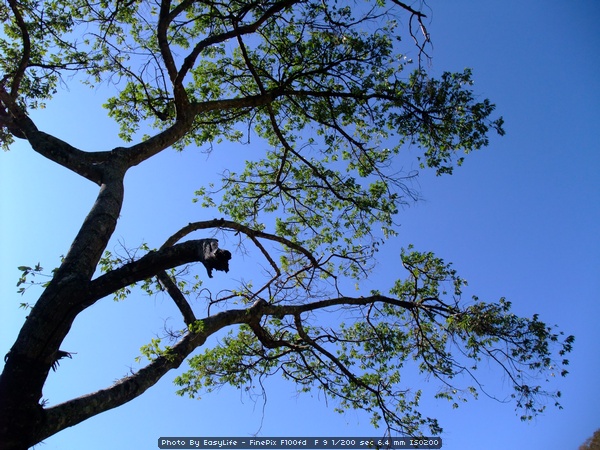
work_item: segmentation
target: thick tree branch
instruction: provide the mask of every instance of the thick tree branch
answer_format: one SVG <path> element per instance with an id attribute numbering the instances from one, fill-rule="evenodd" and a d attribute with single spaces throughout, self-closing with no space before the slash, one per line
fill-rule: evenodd
<path id="1" fill-rule="evenodd" d="M 96 201 L 84 221 L 58 271 L 59 275 L 71 273 L 80 275 L 87 280 L 90 280 L 117 224 L 123 202 L 124 192 L 123 180 L 124 172 L 120 170 L 107 168 L 104 174 L 104 178 Z"/>
<path id="2" fill-rule="evenodd" d="M 177 76 L 177 70 L 169 44 L 169 39 L 167 35 L 168 29 L 172 19 L 170 15 L 171 0 L 162 0 L 160 3 L 160 9 L 157 30 L 157 36 L 158 44 L 163 61 L 165 64 L 171 82 L 175 83 Z"/>
<path id="3" fill-rule="evenodd" d="M 163 287 L 171 297 L 182 314 L 185 324 L 189 326 L 193 324 L 196 320 L 196 318 L 192 309 L 186 298 L 168 274 L 164 271 L 157 272 L 157 277 Z"/>
<path id="4" fill-rule="evenodd" d="M 259 238 L 270 240 L 284 245 L 304 255 L 309 260 L 313 267 L 318 267 L 319 263 L 312 253 L 301 246 L 282 237 L 253 229 L 247 226 L 233 221 L 227 220 L 221 218 L 207 221 L 193 222 L 184 227 L 168 238 L 161 248 L 165 248 L 173 245 L 184 237 L 193 232 L 202 229 L 209 229 L 214 228 L 227 229 L 243 233 L 253 240 Z M 259 245 L 259 249 L 263 250 Z"/>
<path id="5" fill-rule="evenodd" d="M 28 30 L 16 0 L 9 0 L 8 2 L 15 17 L 15 20 L 21 34 L 23 52 L 17 69 L 13 76 L 10 94 L 13 99 L 17 98 L 19 93 L 19 89 L 27 68 L 30 62 L 31 48 L 31 42 Z"/>
<path id="6" fill-rule="evenodd" d="M 51 135 L 39 130 L 35 124 L 6 90 L 4 86 L 0 85 L 0 101 L 7 110 L 8 120 L 7 124 L 13 127 L 17 127 L 19 133 L 14 136 L 27 139 L 34 150 L 41 155 L 99 185 L 103 182 L 103 165 L 110 156 L 110 152 L 85 152 Z"/>
<path id="7" fill-rule="evenodd" d="M 282 317 L 288 315 L 296 316 L 296 315 L 321 309 L 337 306 L 365 306 L 377 303 L 384 303 L 396 306 L 400 308 L 411 310 L 420 306 L 412 302 L 397 299 L 380 295 L 373 295 L 366 297 L 352 297 L 342 296 L 335 298 L 321 300 L 299 305 L 269 305 L 264 307 L 264 313 L 270 315 L 277 317 Z"/>
<path id="8" fill-rule="evenodd" d="M 183 77 L 180 78 L 170 46 L 168 32 L 169 27 L 173 19 L 172 15 L 170 14 L 171 0 L 161 0 L 160 9 L 157 31 L 157 38 L 161 56 L 166 67 L 169 78 L 173 86 L 173 91 L 178 119 L 185 119 L 188 112 L 189 99 L 183 85 Z"/>
<path id="9" fill-rule="evenodd" d="M 270 91 L 263 95 L 259 95 L 194 103 L 190 104 L 186 106 L 187 112 L 179 116 L 175 123 L 165 130 L 146 140 L 130 147 L 123 149 L 123 156 L 129 167 L 137 165 L 175 144 L 187 134 L 189 133 L 195 118 L 205 113 L 216 111 L 223 111 L 248 108 L 253 108 L 265 105 L 271 102 L 281 94 L 281 90 L 276 90 Z"/>
<path id="10" fill-rule="evenodd" d="M 56 163 L 91 181 L 100 186 L 105 178 L 105 164 L 110 157 L 110 151 L 94 152 L 86 152 L 78 149 L 56 137 L 41 131 L 39 131 L 27 136 L 28 141 L 36 152 Z"/>
<path id="11" fill-rule="evenodd" d="M 91 281 L 89 288 L 90 296 L 90 302 L 92 303 L 126 286 L 152 277 L 165 270 L 192 262 L 210 263 L 206 256 L 205 245 L 215 239 L 201 239 L 199 240 L 192 240 L 179 244 L 148 253 L 138 260 L 126 264 L 103 275 Z"/>
<path id="12" fill-rule="evenodd" d="M 6 109 L 4 105 L 0 105 L 0 128 L 5 128 L 15 137 L 21 139 L 26 139 L 26 136 L 19 126 L 15 120 Z"/>
<path id="13" fill-rule="evenodd" d="M 475 363 L 484 356 L 499 364 L 522 395 L 516 402 L 529 408 L 535 394 L 521 378 L 527 368 L 539 373 L 551 367 L 549 344 L 559 339 L 544 323 L 511 315 L 508 305 L 475 304 L 463 310 L 450 300 L 439 284 L 454 282 L 454 298 L 460 298 L 462 280 L 440 260 L 417 252 L 401 256 L 411 276 L 394 284 L 388 296 L 349 297 L 342 295 L 340 286 L 350 280 L 359 282 L 375 246 L 375 226 L 383 225 L 382 241 L 392 230 L 403 187 L 399 174 L 385 175 L 399 149 L 409 141 L 424 147 L 427 166 L 450 172 L 456 152 L 486 146 L 491 103 L 475 103 L 469 74 L 443 74 L 439 82 L 420 69 L 409 75 L 394 40 L 393 9 L 410 19 L 402 32 L 415 39 L 420 59 L 430 41 L 422 8 L 399 0 L 379 1 L 357 9 L 318 0 L 257 0 L 226 2 L 187 0 L 117 1 L 111 6 L 85 0 L 75 12 L 69 2 L 6 0 L 5 14 L 9 21 L 2 45 L 5 73 L 0 75 L 0 136 L 8 146 L 15 138 L 28 139 L 34 151 L 99 185 L 100 191 L 62 263 L 29 314 L 6 360 L 0 379 L 0 448 L 23 450 L 57 432 L 138 397 L 225 326 L 243 325 L 238 334 L 190 360 L 191 394 L 214 381 L 240 385 L 254 375 L 265 376 L 280 370 L 307 389 L 317 385 L 342 400 L 341 407 L 381 411 L 372 422 L 385 421 L 390 428 L 419 432 L 425 422 L 398 382 L 404 362 L 414 356 L 423 372 L 447 381 L 468 369 L 449 353 L 452 345 Z M 123 179 L 128 169 L 175 145 L 237 137 L 242 122 L 272 148 L 258 162 L 251 158 L 244 171 L 224 181 L 221 212 L 247 223 L 278 208 L 278 236 L 229 220 L 219 219 L 190 223 L 169 238 L 161 248 L 96 277 L 95 272 L 116 226 L 124 199 Z M 142 351 L 150 360 L 145 367 L 107 388 L 45 409 L 41 397 L 49 372 L 68 353 L 60 348 L 80 312 L 120 289 L 156 277 L 173 300 L 188 327 L 172 348 L 145 347 Z M 88 73 L 92 84 L 106 82 L 120 92 L 108 99 L 109 115 L 120 123 L 122 134 L 133 138 L 134 131 L 157 125 L 154 135 L 142 142 L 102 152 L 85 152 L 39 129 L 28 114 L 52 96 L 71 70 Z M 210 293 L 207 317 L 199 319 L 168 269 L 199 261 L 211 276 L 213 270 L 228 271 L 231 252 L 219 248 L 216 239 L 181 240 L 196 230 L 240 234 L 240 244 L 252 241 L 269 263 L 267 282 L 247 281 L 214 299 Z M 225 309 L 232 303 L 251 305 L 210 315 L 212 302 Z M 331 311 L 338 318 L 321 325 L 310 322 Z M 393 149 L 376 148 L 392 135 L 399 139 Z M 572 337 L 568 337 L 559 355 L 570 352 Z M 273 247 L 286 256 L 278 268 Z M 347 316 L 358 322 L 348 326 L 342 322 Z M 501 133 L 501 119 L 491 124 Z"/>
<path id="14" fill-rule="evenodd" d="M 38 439 L 42 440 L 66 428 L 77 424 L 93 416 L 121 405 L 141 395 L 149 388 L 156 384 L 169 370 L 179 367 L 183 360 L 206 341 L 207 337 L 225 327 L 236 324 L 246 323 L 254 317 L 259 317 L 262 313 L 263 305 L 257 303 L 246 309 L 240 309 L 225 311 L 203 319 L 199 333 L 188 333 L 175 345 L 138 372 L 121 380 L 111 387 L 77 398 L 49 408 L 45 410 L 46 421 L 44 425 L 38 432 Z"/>
<path id="15" fill-rule="evenodd" d="M 23 355 L 34 360 L 39 360 L 49 367 L 54 362 L 53 357 L 76 315 L 87 307 L 88 293 L 85 289 L 95 270 L 108 241 L 112 235 L 119 216 L 123 198 L 122 176 L 116 175 L 115 179 L 109 180 L 102 186 L 96 201 L 86 218 L 61 264 L 29 315 L 11 351 L 15 355 Z"/>

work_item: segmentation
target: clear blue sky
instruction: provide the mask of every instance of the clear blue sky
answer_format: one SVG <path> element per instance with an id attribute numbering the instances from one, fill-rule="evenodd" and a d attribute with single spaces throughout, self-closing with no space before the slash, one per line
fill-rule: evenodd
<path id="1" fill-rule="evenodd" d="M 520 423 L 512 404 L 481 397 L 454 410 L 444 402 L 424 402 L 426 414 L 437 417 L 445 429 L 443 449 L 575 449 L 600 426 L 600 326 L 600 111 L 600 30 L 600 3 L 593 1 L 429 1 L 433 43 L 431 71 L 474 69 L 475 91 L 495 102 L 506 121 L 507 136 L 492 139 L 490 147 L 468 157 L 463 167 L 452 176 L 439 178 L 423 173 L 417 185 L 424 200 L 402 211 L 399 238 L 389 242 L 371 282 L 373 288 L 385 288 L 398 276 L 394 272 L 400 247 L 413 242 L 418 250 L 432 250 L 450 262 L 469 283 L 469 293 L 490 301 L 506 295 L 519 315 L 539 313 L 542 319 L 577 337 L 569 377 L 555 381 L 564 394 L 562 412 L 553 407 L 530 423 Z M 48 439 L 42 449 L 155 449 L 158 436 L 176 435 L 199 436 L 249 435 L 260 431 L 261 436 L 377 436 L 381 431 L 371 429 L 367 415 L 352 412 L 339 416 L 321 397 L 295 394 L 294 386 L 278 380 L 269 381 L 266 406 L 226 387 L 197 401 L 175 396 L 171 373 L 142 397 Z M 16 294 L 17 266 L 41 263 L 47 270 L 57 265 L 95 197 L 97 187 L 34 153 L 22 142 L 0 157 L 0 355 L 7 353 L 25 316 L 18 302 L 35 300 L 36 291 L 23 297 Z M 138 296 L 117 304 L 108 298 L 81 315 L 62 348 L 78 353 L 51 375 L 44 396 L 54 403 L 110 385 L 136 365 L 139 348 L 162 330 L 165 320 L 178 327 L 178 316 L 167 299 Z M 126 200 L 113 246 L 121 239 L 130 248 L 144 241 L 157 247 L 174 231 L 190 221 L 213 218 L 191 203 L 192 193 L 216 172 L 240 159 L 246 152 L 219 145 L 209 157 L 194 148 L 182 153 L 168 152 L 133 170 L 126 178 Z M 115 125 L 104 118 L 102 93 L 75 86 L 34 116 L 41 128 L 85 149 L 102 150 L 118 145 Z M 228 274 L 219 273 L 205 284 L 214 290 L 246 277 L 251 260 L 237 255 Z M 507 381 L 483 370 L 484 384 L 499 395 L 509 395 Z M 415 379 L 415 388 L 436 389 L 432 382 Z"/>

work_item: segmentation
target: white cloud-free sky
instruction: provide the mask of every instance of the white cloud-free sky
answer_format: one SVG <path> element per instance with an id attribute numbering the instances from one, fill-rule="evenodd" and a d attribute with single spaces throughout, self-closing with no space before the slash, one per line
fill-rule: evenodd
<path id="1" fill-rule="evenodd" d="M 468 293 L 490 301 L 506 296 L 520 315 L 540 314 L 541 319 L 576 337 L 569 377 L 553 382 L 563 393 L 563 411 L 548 405 L 548 411 L 527 424 L 520 421 L 511 403 L 503 403 L 483 396 L 454 410 L 445 402 L 425 401 L 426 414 L 437 417 L 445 430 L 443 449 L 575 449 L 600 426 L 600 329 L 597 325 L 600 314 L 600 90 L 597 83 L 600 70 L 600 4 L 593 1 L 507 1 L 429 0 L 429 29 L 433 42 L 431 69 L 434 73 L 473 67 L 476 93 L 491 99 L 505 119 L 506 137 L 492 139 L 489 147 L 469 156 L 452 177 L 436 177 L 423 172 L 416 186 L 424 200 L 401 211 L 399 237 L 389 242 L 373 275 L 371 288 L 388 288 L 397 275 L 399 248 L 413 242 L 418 250 L 431 250 L 450 262 L 469 283 Z M 297 395 L 292 385 L 274 379 L 267 384 L 267 404 L 226 387 L 197 401 L 175 396 L 172 373 L 140 398 L 48 439 L 42 447 L 47 450 L 84 448 L 88 450 L 156 448 L 158 436 L 246 436 L 258 432 L 263 436 L 378 436 L 382 431 L 372 429 L 367 416 L 356 411 L 340 415 L 319 395 Z M 35 300 L 35 288 L 23 297 L 16 294 L 17 266 L 41 263 L 47 270 L 57 265 L 95 198 L 97 187 L 32 152 L 23 142 L 0 156 L 0 355 L 8 351 L 25 316 L 18 302 Z M 51 404 L 104 387 L 136 368 L 139 348 L 162 330 L 166 322 L 177 326 L 177 315 L 167 299 L 136 296 L 118 304 L 107 298 L 81 315 L 62 348 L 77 353 L 52 374 L 44 394 Z M 223 144 L 208 155 L 196 149 L 165 153 L 131 171 L 126 180 L 126 199 L 113 248 L 121 241 L 131 248 L 144 242 L 157 247 L 172 233 L 190 221 L 210 219 L 190 198 L 218 170 L 237 164 L 248 149 L 233 149 Z M 101 150 L 118 145 L 116 126 L 103 117 L 101 94 L 76 85 L 33 116 L 40 127 L 84 149 Z M 255 261 L 237 254 L 227 275 L 219 272 L 205 285 L 212 289 L 243 278 Z M 483 368 L 482 379 L 501 400 L 509 394 L 508 382 Z M 428 380 L 414 378 L 415 388 L 436 389 Z"/>

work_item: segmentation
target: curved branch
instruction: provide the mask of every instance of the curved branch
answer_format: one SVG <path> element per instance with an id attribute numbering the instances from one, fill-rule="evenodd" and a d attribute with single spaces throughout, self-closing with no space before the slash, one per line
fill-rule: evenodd
<path id="1" fill-rule="evenodd" d="M 304 304 L 292 305 L 278 305 L 270 304 L 263 300 L 257 301 L 264 304 L 263 314 L 276 317 L 283 317 L 287 315 L 295 316 L 304 313 L 336 306 L 367 306 L 376 303 L 384 303 L 410 310 L 421 307 L 421 306 L 415 303 L 397 299 L 377 294 L 366 297 L 353 297 L 341 296 L 336 298 L 326 299 Z"/>
<path id="2" fill-rule="evenodd" d="M 203 221 L 190 223 L 178 231 L 170 237 L 165 242 L 160 249 L 170 247 L 187 235 L 195 231 L 202 229 L 218 228 L 223 229 L 228 229 L 240 232 L 246 235 L 256 243 L 255 238 L 261 238 L 277 242 L 301 253 L 310 261 L 313 267 L 318 267 L 319 263 L 315 257 L 305 248 L 282 237 L 256 230 L 236 222 L 221 218 L 207 221 Z"/>
<path id="3" fill-rule="evenodd" d="M 93 152 L 87 152 L 76 148 L 64 141 L 54 136 L 44 132 L 39 131 L 26 136 L 33 149 L 38 153 L 52 161 L 97 184 L 99 186 L 103 183 L 105 176 L 105 168 L 103 164 L 108 160 L 111 154 L 111 151 Z"/>
<path id="4" fill-rule="evenodd" d="M 103 182 L 103 163 L 106 162 L 112 152 L 86 152 L 76 148 L 61 139 L 39 130 L 33 121 L 23 110 L 6 90 L 4 86 L 0 85 L 0 101 L 6 108 L 8 112 L 8 126 L 17 127 L 21 134 L 17 136 L 27 139 L 34 150 L 41 155 L 99 185 Z"/>
<path id="5" fill-rule="evenodd" d="M 193 324 L 197 320 L 191 307 L 186 298 L 168 274 L 164 271 L 157 272 L 157 277 L 163 287 L 171 297 L 182 314 L 185 324 L 189 326 Z"/>
<path id="6" fill-rule="evenodd" d="M 197 58 L 201 52 L 209 46 L 223 42 L 236 37 L 248 34 L 253 33 L 265 22 L 279 12 L 297 3 L 301 0 L 284 0 L 275 3 L 265 11 L 263 15 L 257 19 L 254 23 L 242 26 L 233 30 L 229 31 L 213 36 L 208 37 L 197 44 L 189 55 L 185 59 L 174 83 L 181 83 L 185 77 L 194 65 Z"/>
<path id="7" fill-rule="evenodd" d="M 46 420 L 44 426 L 37 430 L 39 442 L 68 427 L 73 426 L 95 415 L 122 405 L 139 396 L 161 379 L 168 371 L 179 366 L 184 359 L 196 347 L 191 344 L 192 338 L 197 337 L 190 334 L 183 338 L 173 349 L 169 357 L 161 356 L 136 373 L 121 380 L 109 388 L 76 398 L 50 408 L 46 410 Z"/>
<path id="8" fill-rule="evenodd" d="M 175 83 L 177 76 L 177 69 L 169 45 L 169 40 L 167 34 L 168 28 L 172 20 L 170 12 L 171 0 L 162 0 L 160 3 L 160 9 L 157 30 L 157 36 L 158 44 L 163 61 L 167 69 L 171 82 Z"/>
<path id="9" fill-rule="evenodd" d="M 306 347 L 281 340 L 275 340 L 258 324 L 262 316 L 269 315 L 280 316 L 290 314 L 294 316 L 300 337 L 309 345 L 322 353 L 339 366 L 339 361 L 306 334 L 299 320 L 299 315 L 304 312 L 336 305 L 366 305 L 381 301 L 407 308 L 415 308 L 415 304 L 377 295 L 376 296 L 356 298 L 344 297 L 317 302 L 306 305 L 274 306 L 263 300 L 256 301 L 250 308 L 224 311 L 203 319 L 198 333 L 188 333 L 174 346 L 138 372 L 122 379 L 113 386 L 63 403 L 44 410 L 46 418 L 44 425 L 38 431 L 38 438 L 42 440 L 65 428 L 75 425 L 93 416 L 121 405 L 137 397 L 155 384 L 170 370 L 179 367 L 185 358 L 197 348 L 203 345 L 208 337 L 224 327 L 239 324 L 248 324 L 263 344 L 270 349 L 283 346 L 296 350 L 305 350 Z M 343 366 L 339 369 L 359 386 L 368 389 L 374 389 L 359 380 Z M 188 244 L 188 242 L 166 249 L 170 250 Z"/>
<path id="10" fill-rule="evenodd" d="M 144 393 L 147 389 L 153 386 L 170 370 L 179 367 L 185 358 L 191 354 L 195 349 L 203 345 L 208 337 L 223 328 L 232 325 L 246 323 L 253 317 L 260 316 L 263 304 L 256 303 L 249 308 L 225 311 L 203 319 L 203 325 L 199 333 L 188 333 L 174 346 L 139 371 L 122 379 L 111 387 L 67 401 L 44 410 L 46 418 L 44 426 L 37 430 L 38 442 L 64 429 L 75 425 L 93 416 L 122 405 Z"/>
<path id="11" fill-rule="evenodd" d="M 123 148 L 122 155 L 129 167 L 135 166 L 168 148 L 177 142 L 190 132 L 196 117 L 204 113 L 220 110 L 221 111 L 259 107 L 269 103 L 282 94 L 281 89 L 276 89 L 268 92 L 263 95 L 245 96 L 245 97 L 216 100 L 187 104 L 185 113 L 178 114 L 178 119 L 168 128 L 144 141 L 127 148 Z"/>
<path id="12" fill-rule="evenodd" d="M 23 53 L 17 69 L 13 77 L 10 94 L 13 99 L 17 98 L 20 85 L 30 61 L 31 47 L 31 43 L 26 24 L 15 0 L 9 0 L 8 2 L 13 13 L 18 27 L 21 33 L 21 38 L 23 42 Z"/>
<path id="13" fill-rule="evenodd" d="M 88 306 L 100 299 L 124 287 L 154 276 L 160 272 L 180 265 L 192 262 L 201 262 L 208 266 L 215 261 L 211 259 L 214 255 L 206 253 L 206 246 L 212 246 L 216 239 L 200 239 L 189 241 L 148 253 L 138 260 L 126 264 L 103 275 L 91 281 L 89 287 L 90 298 Z"/>
<path id="14" fill-rule="evenodd" d="M 350 201 L 351 199 L 343 198 L 330 183 L 326 176 L 322 174 L 319 170 L 291 146 L 285 137 L 277 121 L 272 105 L 267 105 L 268 113 L 272 128 L 277 137 L 285 150 L 285 154 L 282 158 L 282 165 L 281 163 L 277 179 L 278 182 L 283 169 L 285 160 L 288 153 L 292 153 L 304 163 L 308 167 L 312 170 L 313 174 L 322 180 L 326 186 L 327 189 L 331 192 L 339 199 L 343 201 Z M 245 62 L 261 92 L 264 93 L 265 89 L 263 84 L 256 70 L 249 57 L 242 39 L 238 35 L 238 42 Z"/>
<path id="15" fill-rule="evenodd" d="M 425 14 L 415 9 L 403 2 L 398 0 L 391 0 L 391 1 L 399 6 L 404 9 L 410 12 L 411 14 L 420 18 L 423 18 L 428 17 Z"/>
<path id="16" fill-rule="evenodd" d="M 183 77 L 179 77 L 179 75 L 173 55 L 169 44 L 168 29 L 174 17 L 170 10 L 171 4 L 171 0 L 161 0 L 157 31 L 157 38 L 161 56 L 166 68 L 170 79 L 173 85 L 173 90 L 178 118 L 184 118 L 188 111 L 189 99 L 183 85 Z"/>
<path id="17" fill-rule="evenodd" d="M 429 58 L 429 55 L 425 52 L 425 48 L 426 44 L 431 43 L 431 39 L 426 27 L 424 23 L 423 24 L 423 19 L 427 17 L 424 13 L 415 9 L 403 2 L 399 0 L 390 0 L 395 4 L 399 6 L 407 11 L 411 13 L 409 21 L 409 34 L 413 39 L 416 45 L 419 50 L 419 61 L 422 54 Z M 424 37 L 424 42 L 420 43 L 413 30 L 413 20 L 416 16 L 419 26 L 419 28 Z"/>
<path id="18" fill-rule="evenodd" d="M 320 345 L 305 332 L 300 315 L 301 314 L 294 314 L 294 320 L 299 336 L 310 345 L 334 364 L 345 376 L 349 381 L 358 387 L 361 387 L 370 392 L 378 396 L 378 391 L 368 384 L 357 378 L 357 376 L 353 373 L 335 356 Z"/>

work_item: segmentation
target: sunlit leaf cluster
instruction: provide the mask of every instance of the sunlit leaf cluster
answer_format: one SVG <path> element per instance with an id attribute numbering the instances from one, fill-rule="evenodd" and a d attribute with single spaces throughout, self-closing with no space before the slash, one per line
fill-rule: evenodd
<path id="1" fill-rule="evenodd" d="M 449 264 L 429 252 L 424 253 L 408 249 L 402 253 L 402 262 L 409 275 L 396 283 L 387 296 L 374 292 L 371 296 L 336 302 L 323 302 L 322 308 L 335 310 L 343 320 L 336 323 L 328 321 L 327 326 L 317 325 L 321 308 L 307 308 L 307 312 L 284 306 L 273 309 L 273 315 L 229 333 L 217 345 L 190 359 L 190 370 L 175 379 L 180 394 L 196 397 L 225 385 L 230 385 L 246 391 L 261 391 L 265 377 L 278 373 L 295 383 L 299 392 L 319 391 L 337 402 L 336 410 L 361 409 L 371 413 L 372 424 L 411 435 L 421 434 L 426 426 L 433 435 L 442 430 L 435 419 L 423 416 L 419 406 L 423 392 L 404 380 L 410 373 L 413 360 L 423 376 L 440 384 L 434 397 L 452 402 L 453 407 L 480 394 L 491 395 L 477 380 L 477 364 L 483 360 L 496 362 L 510 380 L 517 408 L 526 420 L 545 409 L 542 399 L 548 397 L 558 400 L 560 392 L 547 392 L 541 386 L 552 367 L 569 364 L 567 360 L 555 361 L 553 345 L 558 345 L 562 356 L 571 350 L 573 338 L 560 339 L 561 333 L 534 318 L 520 318 L 510 311 L 510 303 L 502 299 L 497 303 L 484 303 L 474 297 L 468 307 L 461 306 L 461 295 L 466 283 Z M 348 305 L 344 315 L 338 305 Z"/>
<path id="2" fill-rule="evenodd" d="M 6 149 L 15 138 L 27 139 L 35 151 L 102 187 L 65 260 L 32 310 L 8 360 L 16 374 L 30 373 L 18 365 L 35 359 L 28 391 L 13 397 L 13 405 L 28 401 L 19 424 L 29 424 L 29 411 L 45 415 L 31 399 L 39 398 L 45 379 L 77 314 L 109 295 L 123 301 L 139 289 L 147 295 L 168 294 L 184 319 L 179 331 L 168 330 L 169 346 L 157 337 L 140 350 L 148 365 L 107 390 L 86 396 L 81 407 L 65 402 L 28 429 L 27 447 L 60 430 L 134 398 L 191 355 L 189 369 L 175 379 L 180 394 L 195 397 L 225 385 L 262 393 L 264 378 L 279 373 L 301 392 L 319 390 L 341 412 L 356 408 L 368 412 L 374 425 L 411 436 L 442 431 L 436 420 L 421 413 L 421 400 L 427 390 L 410 386 L 410 370 L 440 385 L 433 397 L 450 401 L 453 407 L 486 391 L 477 379 L 481 362 L 492 362 L 509 381 L 517 408 L 525 420 L 544 410 L 543 398 L 560 398 L 560 392 L 547 391 L 541 386 L 554 372 L 564 376 L 573 341 L 538 319 L 518 317 L 504 298 L 494 303 L 462 298 L 467 283 L 450 264 L 434 254 L 407 248 L 390 266 L 391 282 L 367 294 L 363 282 L 371 275 L 379 248 L 397 232 L 402 208 L 419 198 L 412 181 L 419 173 L 406 167 L 435 171 L 435 175 L 452 174 L 468 153 L 488 145 L 491 133 L 504 134 L 502 118 L 493 117 L 494 104 L 474 94 L 472 70 L 437 75 L 423 69 L 424 46 L 430 42 L 421 11 L 398 0 L 345 3 L 325 0 L 234 0 L 229 2 L 185 0 L 4 0 L 0 2 L 0 140 Z M 203 220 L 186 224 L 155 251 L 144 245 L 136 250 L 106 251 L 120 217 L 124 196 L 123 179 L 129 169 L 172 147 L 180 151 L 191 146 L 222 153 L 219 160 L 233 163 L 231 155 L 244 155 L 215 179 L 213 173 L 200 173 L 196 199 Z M 133 144 L 104 151 L 85 152 L 39 130 L 28 115 L 73 80 L 89 84 L 103 94 L 107 114 L 118 123 L 120 139 Z M 229 271 L 228 261 L 246 252 L 259 270 L 236 269 L 235 283 L 215 293 L 201 285 L 205 273 Z M 185 240 L 195 231 L 226 235 L 224 242 L 237 244 L 237 250 L 220 247 L 215 239 Z M 21 265 L 20 290 L 43 269 Z M 228 328 L 217 344 L 192 355 L 213 334 Z M 202 263 L 202 277 L 192 269 Z"/>

